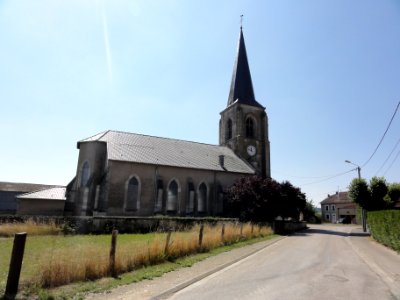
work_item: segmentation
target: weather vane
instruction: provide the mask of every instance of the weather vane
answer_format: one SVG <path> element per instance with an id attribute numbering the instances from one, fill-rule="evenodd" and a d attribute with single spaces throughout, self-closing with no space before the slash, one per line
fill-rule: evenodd
<path id="1" fill-rule="evenodd" d="M 243 14 L 241 14 L 240 17 L 240 28 L 242 28 L 243 20 Z"/>

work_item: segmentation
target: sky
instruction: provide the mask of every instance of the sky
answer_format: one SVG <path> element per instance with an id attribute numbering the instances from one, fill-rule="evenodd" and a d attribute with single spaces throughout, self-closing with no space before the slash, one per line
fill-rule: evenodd
<path id="1" fill-rule="evenodd" d="M 384 176 L 388 182 L 399 182 L 400 152 L 400 112 L 395 114 L 400 98 L 400 0 L 275 0 L 219 0 L 141 0 L 85 0 L 0 0 L 0 99 L 1 107 L 0 130 L 0 181 L 66 185 L 75 176 L 78 156 L 77 141 L 106 130 L 116 130 L 214 144 L 218 143 L 219 114 L 226 106 L 239 35 L 240 17 L 243 13 L 243 29 L 256 100 L 266 107 L 269 120 L 269 137 L 271 145 L 271 175 L 278 181 L 288 181 L 297 186 L 317 205 L 329 194 L 345 190 L 358 172 L 345 159 L 361 167 L 361 176 L 368 180 L 375 176 Z M 393 121 L 378 149 L 370 160 L 393 115 Z"/>

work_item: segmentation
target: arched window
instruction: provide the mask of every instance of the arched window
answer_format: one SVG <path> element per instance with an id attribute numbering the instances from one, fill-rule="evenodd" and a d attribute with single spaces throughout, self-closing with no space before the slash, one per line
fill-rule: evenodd
<path id="1" fill-rule="evenodd" d="M 168 187 L 167 202 L 166 209 L 168 212 L 172 212 L 177 210 L 178 196 L 178 185 L 176 181 L 174 180 L 172 180 Z"/>
<path id="2" fill-rule="evenodd" d="M 194 204 L 195 194 L 195 190 L 194 186 L 192 182 L 189 182 L 188 185 L 188 197 L 186 203 L 186 213 L 188 214 L 192 214 L 194 211 Z"/>
<path id="3" fill-rule="evenodd" d="M 224 200 L 224 196 L 223 189 L 221 185 L 218 185 L 217 194 L 216 212 L 217 216 L 218 215 L 223 213 Z"/>
<path id="4" fill-rule="evenodd" d="M 228 140 L 232 138 L 232 120 L 230 119 L 228 119 L 226 126 L 226 140 Z"/>
<path id="5" fill-rule="evenodd" d="M 254 126 L 254 122 L 252 118 L 250 117 L 249 116 L 246 120 L 246 137 L 250 137 L 250 138 L 254 137 L 255 130 Z"/>
<path id="6" fill-rule="evenodd" d="M 206 212 L 207 194 L 207 187 L 205 183 L 204 182 L 199 185 L 198 195 L 197 210 L 199 213 Z"/>
<path id="7" fill-rule="evenodd" d="M 155 209 L 154 209 L 156 213 L 162 212 L 163 206 L 163 183 L 162 179 L 157 179 L 157 185 L 156 198 Z"/>
<path id="8" fill-rule="evenodd" d="M 130 211 L 134 211 L 139 209 L 140 186 L 138 179 L 136 177 L 132 177 L 127 183 L 126 195 L 125 210 Z"/>
<path id="9" fill-rule="evenodd" d="M 82 167 L 81 172 L 81 178 L 80 187 L 86 187 L 88 183 L 90 174 L 90 170 L 89 163 L 86 161 L 85 161 Z"/>

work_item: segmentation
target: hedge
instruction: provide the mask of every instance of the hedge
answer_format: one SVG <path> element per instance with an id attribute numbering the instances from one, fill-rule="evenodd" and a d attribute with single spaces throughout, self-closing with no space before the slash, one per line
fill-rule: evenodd
<path id="1" fill-rule="evenodd" d="M 400 252 L 400 210 L 384 210 L 382 211 L 374 211 L 368 212 L 367 220 L 372 237 L 379 242 L 399 252 Z"/>

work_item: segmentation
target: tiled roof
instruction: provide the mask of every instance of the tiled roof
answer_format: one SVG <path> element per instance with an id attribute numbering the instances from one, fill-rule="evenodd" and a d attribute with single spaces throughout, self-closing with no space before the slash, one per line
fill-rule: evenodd
<path id="1" fill-rule="evenodd" d="M 98 141 L 107 143 L 108 160 L 112 160 L 132 162 L 179 167 L 231 172 L 251 174 L 255 173 L 254 169 L 248 164 L 236 155 L 232 150 L 227 147 L 173 139 L 150 136 L 132 133 L 113 131 L 107 131 L 78 142 L 78 147 L 80 143 Z M 224 169 L 220 164 L 220 156 L 224 155 Z"/>
<path id="2" fill-rule="evenodd" d="M 66 188 L 64 187 L 54 187 L 52 188 L 46 189 L 29 193 L 23 194 L 16 197 L 19 199 L 36 199 L 55 200 L 66 200 L 65 191 L 66 193 Z"/>
<path id="3" fill-rule="evenodd" d="M 53 185 L 47 185 L 39 184 L 25 183 L 5 182 L 0 182 L 0 191 L 15 192 L 30 192 L 48 188 L 53 187 L 55 186 Z"/>
<path id="4" fill-rule="evenodd" d="M 341 209 L 356 209 L 357 206 L 356 203 L 352 202 L 354 203 L 352 203 L 341 207 Z"/>
<path id="5" fill-rule="evenodd" d="M 352 201 L 348 196 L 348 192 L 341 192 L 331 195 L 327 195 L 329 196 L 320 203 L 322 204 L 326 204 L 345 203 L 352 203 Z"/>

